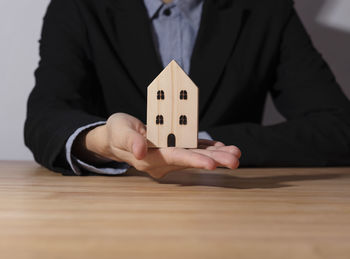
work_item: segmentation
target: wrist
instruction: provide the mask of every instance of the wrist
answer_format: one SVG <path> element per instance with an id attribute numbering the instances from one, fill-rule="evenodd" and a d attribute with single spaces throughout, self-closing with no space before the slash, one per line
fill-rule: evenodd
<path id="1" fill-rule="evenodd" d="M 107 127 L 106 125 L 101 125 L 88 132 L 87 133 L 85 137 L 85 148 L 89 151 L 102 158 L 107 159 L 112 156 L 111 152 L 110 151 L 108 138 Z"/>
<path id="2" fill-rule="evenodd" d="M 108 147 L 108 143 L 106 131 L 106 126 L 104 125 L 99 126 L 81 133 L 77 138 L 73 146 L 72 151 L 73 155 L 81 160 L 89 163 L 100 164 L 110 162 L 114 160 L 109 159 L 107 154 Z"/>

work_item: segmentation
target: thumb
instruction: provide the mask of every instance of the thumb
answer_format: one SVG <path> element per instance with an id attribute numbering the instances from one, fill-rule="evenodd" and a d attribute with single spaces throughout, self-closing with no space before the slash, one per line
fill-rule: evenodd
<path id="1" fill-rule="evenodd" d="M 111 116 L 107 122 L 110 126 L 111 131 L 112 135 L 116 137 L 116 146 L 133 154 L 137 160 L 141 160 L 146 156 L 147 152 L 147 141 L 145 136 L 146 134 L 146 130 L 145 126 L 141 121 L 134 117 L 128 114 L 122 113 L 116 113 Z M 113 134 L 118 133 L 119 134 Z"/>
<path id="2" fill-rule="evenodd" d="M 136 159 L 140 160 L 144 158 L 146 156 L 147 152 L 147 142 L 145 137 L 138 132 L 132 129 L 129 129 L 126 134 L 125 138 L 123 139 L 125 140 L 124 145 L 123 145 L 126 150 L 130 152 L 134 155 Z"/>

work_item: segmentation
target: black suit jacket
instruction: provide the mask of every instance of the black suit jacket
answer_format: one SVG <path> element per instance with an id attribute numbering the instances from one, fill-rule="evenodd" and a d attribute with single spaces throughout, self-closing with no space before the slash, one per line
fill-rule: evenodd
<path id="1" fill-rule="evenodd" d="M 350 104 L 342 92 L 328 66 L 313 46 L 296 13 L 291 0 L 205 0 L 201 24 L 191 60 L 190 76 L 200 89 L 199 130 L 205 130 L 215 139 L 238 146 L 243 152 L 241 166 L 305 166 L 350 165 Z M 52 0 L 45 17 L 40 48 L 41 60 L 36 73 L 36 84 L 28 100 L 28 109 L 25 127 L 25 141 L 39 163 L 55 171 L 71 173 L 65 158 L 65 142 L 77 128 L 98 121 L 106 120 L 112 113 L 123 112 L 133 115 L 146 123 L 146 87 L 161 72 L 162 68 L 153 44 L 149 19 L 142 0 Z M 275 105 L 288 122 L 264 128 L 261 123 L 266 96 L 269 91 L 272 95 Z"/>

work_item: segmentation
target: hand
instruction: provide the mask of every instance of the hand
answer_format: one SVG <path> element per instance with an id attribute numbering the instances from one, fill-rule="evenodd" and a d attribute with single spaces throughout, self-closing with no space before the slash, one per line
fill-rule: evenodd
<path id="1" fill-rule="evenodd" d="M 114 160 L 120 162 L 125 162 L 134 167 L 138 170 L 146 172 L 154 178 L 161 178 L 169 172 L 189 168 L 197 168 L 213 170 L 217 167 L 226 167 L 232 169 L 238 168 L 241 154 L 240 150 L 234 146 L 226 146 L 220 142 L 200 139 L 198 149 L 187 149 L 170 147 L 168 148 L 152 148 L 148 149 L 148 145 L 146 137 L 146 126 L 138 119 L 130 115 L 123 113 L 116 113 L 109 118 L 106 124 L 93 129 L 87 133 L 84 139 L 85 149 L 89 152 L 100 158 Z"/>

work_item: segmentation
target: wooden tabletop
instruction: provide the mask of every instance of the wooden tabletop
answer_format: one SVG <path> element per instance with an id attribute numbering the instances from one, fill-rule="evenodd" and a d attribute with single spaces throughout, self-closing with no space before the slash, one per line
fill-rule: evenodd
<path id="1" fill-rule="evenodd" d="M 172 173 L 160 181 L 156 181 L 132 169 L 126 176 L 112 177 L 99 176 L 79 177 L 70 177 L 50 172 L 31 162 L 0 162 L 0 258 L 36 258 L 123 258 L 163 258 L 202 258 L 279 258 L 329 258 L 333 259 L 350 258 L 350 168 L 266 169 L 241 169 L 234 171 L 220 169 L 212 172 L 195 170 L 188 170 Z"/>

